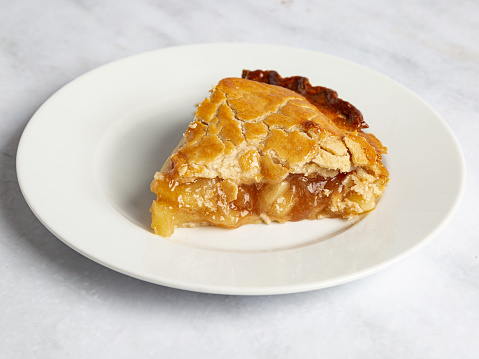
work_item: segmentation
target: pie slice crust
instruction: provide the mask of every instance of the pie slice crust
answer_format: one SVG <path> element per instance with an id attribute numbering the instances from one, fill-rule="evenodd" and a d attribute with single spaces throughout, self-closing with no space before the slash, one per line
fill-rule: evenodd
<path id="1" fill-rule="evenodd" d="M 243 71 L 243 78 L 226 78 L 220 81 L 198 108 L 194 120 L 189 125 L 181 141 L 161 169 L 155 176 L 150 188 L 157 196 L 151 207 L 153 231 L 162 236 L 171 236 L 175 228 L 211 225 L 229 228 L 235 228 L 246 224 L 294 221 L 325 218 L 351 218 L 374 209 L 388 182 L 389 175 L 380 158 L 388 151 L 375 136 L 362 130 L 367 127 L 360 112 L 352 105 L 338 98 L 335 91 L 322 87 L 313 87 L 305 77 L 282 78 L 274 71 Z"/>

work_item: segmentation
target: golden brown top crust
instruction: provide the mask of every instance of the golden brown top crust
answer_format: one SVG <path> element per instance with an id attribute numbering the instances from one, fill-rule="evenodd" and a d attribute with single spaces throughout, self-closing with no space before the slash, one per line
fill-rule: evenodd
<path id="1" fill-rule="evenodd" d="M 168 166 L 163 170 L 170 172 L 181 182 L 191 181 L 197 178 L 222 178 L 237 184 L 265 182 L 280 182 L 290 173 L 299 173 L 312 176 L 319 175 L 326 177 L 334 176 L 341 172 L 347 172 L 358 166 L 373 167 L 379 162 L 381 154 L 385 149 L 377 139 L 348 129 L 347 126 L 338 126 L 336 117 L 314 105 L 302 96 L 288 89 L 259 82 L 236 78 L 227 78 L 220 81 L 211 94 L 197 109 L 195 119 L 189 126 L 181 143 L 169 159 Z M 161 177 L 161 173 L 157 173 L 156 178 Z"/>
<path id="2" fill-rule="evenodd" d="M 255 81 L 283 87 L 291 90 L 302 95 L 322 112 L 334 121 L 338 127 L 344 128 L 350 131 L 359 130 L 363 128 L 368 128 L 368 126 L 359 110 L 349 103 L 339 98 L 337 92 L 328 88 L 319 86 L 312 86 L 307 78 L 298 76 L 283 78 L 275 71 L 267 71 L 257 70 L 255 71 L 243 70 L 242 77 L 243 78 Z"/>

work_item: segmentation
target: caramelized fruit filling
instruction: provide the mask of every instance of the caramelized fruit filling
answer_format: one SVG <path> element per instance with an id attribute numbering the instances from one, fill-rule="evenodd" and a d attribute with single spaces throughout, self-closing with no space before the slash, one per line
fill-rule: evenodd
<path id="1" fill-rule="evenodd" d="M 201 223 L 230 228 L 235 228 L 248 223 L 299 221 L 305 219 L 315 219 L 323 217 L 350 217 L 352 213 L 357 214 L 374 208 L 374 198 L 366 198 L 362 195 L 344 186 L 350 173 L 346 174 L 340 173 L 336 176 L 331 178 L 317 177 L 308 177 L 298 174 L 291 174 L 282 182 L 274 184 L 265 183 L 242 185 L 237 186 L 232 182 L 218 178 L 210 179 L 201 178 L 185 183 L 180 183 L 167 173 L 163 173 L 162 177 L 152 182 L 152 191 L 157 194 L 157 198 L 152 207 L 152 226 L 157 234 L 165 236 L 171 236 L 176 226 L 180 224 L 185 227 L 185 223 Z M 350 206 L 344 207 L 336 205 L 341 202 L 351 202 Z"/>

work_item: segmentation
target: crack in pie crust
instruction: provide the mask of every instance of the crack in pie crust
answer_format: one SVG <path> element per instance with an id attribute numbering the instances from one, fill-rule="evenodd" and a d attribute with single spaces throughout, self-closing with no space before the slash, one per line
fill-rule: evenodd
<path id="1" fill-rule="evenodd" d="M 161 236 L 171 236 L 177 227 L 192 227 L 210 225 L 233 228 L 246 224 L 294 221 L 332 217 L 351 218 L 375 208 L 377 200 L 382 194 L 390 177 L 380 158 L 388 151 L 375 136 L 361 131 L 367 127 L 360 112 L 352 105 L 338 98 L 335 91 L 322 87 L 313 87 L 305 77 L 283 78 L 273 71 L 244 71 L 242 78 L 224 78 L 198 107 L 194 121 L 190 123 L 180 143 L 154 178 L 150 188 L 157 196 L 151 207 L 153 231 Z"/>

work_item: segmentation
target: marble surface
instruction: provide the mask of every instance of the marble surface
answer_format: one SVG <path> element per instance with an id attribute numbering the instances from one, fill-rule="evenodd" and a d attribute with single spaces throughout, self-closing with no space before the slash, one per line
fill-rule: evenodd
<path id="1" fill-rule="evenodd" d="M 479 132 L 479 3 L 473 0 L 449 1 L 304 1 L 180 1 L 48 0 L 40 1 L 0 1 L 0 312 L 0 345 L 3 358 L 135 358 L 139 357 L 192 358 L 479 358 L 479 256 L 477 211 L 479 172 L 477 136 Z M 287 45 L 324 52 L 350 60 L 384 73 L 417 93 L 442 115 L 462 144 L 468 171 L 466 193 L 456 214 L 443 231 L 426 247 L 378 274 L 341 286 L 300 294 L 258 297 L 224 296 L 188 292 L 149 284 L 109 270 L 81 256 L 60 242 L 37 220 L 24 201 L 16 179 L 15 158 L 19 138 L 30 117 L 47 98 L 72 79 L 102 64 L 140 52 L 176 45 L 207 42 L 254 42 Z"/>

